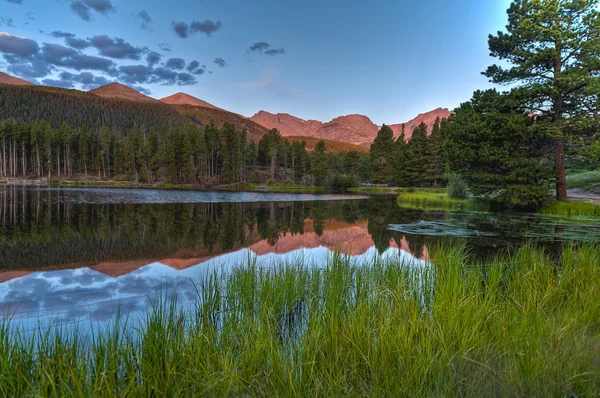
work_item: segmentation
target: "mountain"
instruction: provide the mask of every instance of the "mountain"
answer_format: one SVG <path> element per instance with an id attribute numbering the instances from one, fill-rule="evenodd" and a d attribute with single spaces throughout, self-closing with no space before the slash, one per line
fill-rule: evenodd
<path id="1" fill-rule="evenodd" d="M 317 130 L 324 124 L 315 120 L 304 120 L 285 113 L 272 114 L 265 111 L 260 111 L 249 119 L 252 120 L 270 130 L 270 129 L 277 128 L 283 136 L 310 137 L 314 137 Z"/>
<path id="2" fill-rule="evenodd" d="M 159 103 L 160 101 L 145 95 L 125 85 L 118 83 L 112 83 L 107 85 L 91 90 L 89 92 L 98 96 L 109 99 L 121 99 L 139 102 L 146 102 Z"/>
<path id="3" fill-rule="evenodd" d="M 369 147 L 375 138 L 380 128 L 366 116 L 354 114 L 356 115 L 351 115 L 338 117 L 327 123 L 322 126 L 318 133 L 323 138 L 331 140 L 342 141 L 357 145 Z"/>
<path id="4" fill-rule="evenodd" d="M 250 118 L 252 120 L 269 129 L 276 128 L 280 131 L 283 136 L 304 137 L 309 137 L 345 142 L 354 145 L 361 145 L 367 147 L 371 144 L 379 129 L 368 117 L 361 115 L 349 115 L 336 118 L 327 123 L 323 123 L 315 120 L 304 120 L 284 113 L 274 114 L 265 111 L 261 111 Z"/>
<path id="5" fill-rule="evenodd" d="M 13 118 L 17 123 L 32 122 L 36 120 L 43 120 L 48 122 L 56 128 L 66 121 L 71 127 L 80 127 L 84 125 L 96 129 L 103 125 L 111 129 L 117 129 L 124 132 L 136 125 L 149 127 L 157 129 L 170 124 L 181 128 L 193 122 L 176 110 L 160 102 L 136 101 L 127 101 L 119 99 L 107 98 L 83 91 L 44 86 L 30 86 L 0 85 L 0 119 L 6 119 Z"/>
<path id="6" fill-rule="evenodd" d="M 8 74 L 1 72 L 0 73 L 0 84 L 14 85 L 25 86 L 33 86 L 34 84 L 22 79 L 8 75 Z"/>
<path id="7" fill-rule="evenodd" d="M 273 114 L 265 111 L 261 111 L 250 118 L 254 121 L 268 129 L 277 128 L 284 137 L 309 137 L 343 142 L 353 145 L 359 145 L 368 148 L 375 138 L 380 128 L 366 116 L 357 114 L 338 117 L 326 123 L 313 120 L 304 120 L 285 113 Z M 420 114 L 416 118 L 404 123 L 406 139 L 410 138 L 414 129 L 422 122 L 427 124 L 429 133 L 437 117 L 444 120 L 453 113 L 446 108 L 438 108 L 432 111 Z M 402 128 L 402 123 L 390 125 L 396 137 L 400 135 Z"/>
<path id="8" fill-rule="evenodd" d="M 103 124 L 126 129 L 136 124 L 156 127 L 172 123 L 180 126 L 192 122 L 206 124 L 213 122 L 218 129 L 225 123 L 231 123 L 239 129 L 246 129 L 252 136 L 259 137 L 276 127 L 284 137 L 289 137 L 293 140 L 299 140 L 305 137 L 309 148 L 314 147 L 319 140 L 329 140 L 328 151 L 358 150 L 356 146 L 368 148 L 375 138 L 380 128 L 366 116 L 357 114 L 338 117 L 326 123 L 315 120 L 306 120 L 284 113 L 273 114 L 262 110 L 250 118 L 222 109 L 202 100 L 181 92 L 165 98 L 159 101 L 120 83 L 112 83 L 86 92 L 45 86 L 36 86 L 24 80 L 0 72 L 0 114 L 6 117 L 13 117 L 18 121 L 29 121 L 33 118 L 46 120 L 55 125 L 60 125 L 64 119 L 65 115 L 69 115 L 71 124 L 94 126 Z M 430 130 L 436 118 L 446 119 L 453 113 L 447 109 L 440 108 L 421 114 L 404 124 L 407 140 L 412 136 L 412 131 L 423 121 Z M 402 123 L 390 125 L 396 137 L 400 134 L 402 127 Z"/>
<path id="9" fill-rule="evenodd" d="M 235 113 L 215 108 L 208 108 L 200 106 L 184 105 L 172 105 L 162 104 L 166 108 L 172 109 L 189 119 L 197 123 L 206 124 L 213 122 L 215 126 L 219 128 L 225 123 L 231 123 L 238 129 L 248 131 L 249 134 L 256 137 L 260 137 L 268 133 L 268 129 L 257 123 L 249 119 Z"/>
<path id="10" fill-rule="evenodd" d="M 207 102 L 187 94 L 180 92 L 175 94 L 161 99 L 160 102 L 171 105 L 185 105 L 198 106 L 213 109 L 224 110 L 217 107 Z"/>
<path id="11" fill-rule="evenodd" d="M 405 123 L 405 134 L 406 140 L 410 139 L 415 128 L 419 126 L 423 121 L 428 127 L 428 132 L 429 134 L 435 121 L 439 116 L 440 120 L 449 118 L 453 112 L 445 108 L 437 108 L 437 109 L 424 113 L 420 114 L 415 118 Z M 388 126 L 394 131 L 394 137 L 397 138 L 401 134 L 402 128 L 402 123 Z"/>

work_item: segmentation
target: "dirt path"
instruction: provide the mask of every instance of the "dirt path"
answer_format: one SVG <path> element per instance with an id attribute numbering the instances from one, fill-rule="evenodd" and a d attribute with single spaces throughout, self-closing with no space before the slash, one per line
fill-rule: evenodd
<path id="1" fill-rule="evenodd" d="M 585 190 L 578 188 L 568 190 L 568 198 L 574 200 L 592 203 L 600 204 L 600 194 L 593 192 Z"/>

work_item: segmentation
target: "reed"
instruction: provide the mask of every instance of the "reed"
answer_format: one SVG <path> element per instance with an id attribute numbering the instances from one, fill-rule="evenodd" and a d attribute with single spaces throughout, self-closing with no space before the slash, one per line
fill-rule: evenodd
<path id="1" fill-rule="evenodd" d="M 584 202 L 572 200 L 567 201 L 556 201 L 546 206 L 542 209 L 542 213 L 559 215 L 572 216 L 600 217 L 600 205 L 598 204 Z"/>
<path id="2" fill-rule="evenodd" d="M 433 247 L 431 264 L 376 258 L 369 264 L 359 264 L 340 254 L 333 257 L 326 268 L 319 269 L 300 263 L 257 264 L 251 261 L 227 274 L 213 274 L 198 283 L 196 305 L 183 307 L 169 296 L 155 303 L 150 315 L 140 321 L 118 317 L 110 328 L 86 336 L 76 329 L 40 328 L 32 335 L 19 333 L 9 320 L 0 327 L 0 396 L 367 396 L 596 396 L 600 390 L 600 245 L 566 247 L 560 256 L 549 254 L 531 245 L 491 259 L 484 264 L 472 264 L 463 244 Z"/>

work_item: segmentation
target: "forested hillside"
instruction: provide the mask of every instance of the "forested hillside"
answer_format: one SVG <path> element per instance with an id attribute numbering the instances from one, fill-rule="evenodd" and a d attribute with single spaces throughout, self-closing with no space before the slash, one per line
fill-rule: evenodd
<path id="1" fill-rule="evenodd" d="M 244 129 L 251 135 L 259 137 L 265 134 L 270 130 L 249 119 L 235 113 L 219 109 L 188 105 L 164 105 L 178 112 L 182 115 L 200 124 L 206 124 L 213 122 L 217 127 L 221 127 L 226 123 L 230 123 L 234 125 L 239 129 Z"/>
<path id="2" fill-rule="evenodd" d="M 86 126 L 93 129 L 102 126 L 112 129 L 127 130 L 136 125 L 157 128 L 171 124 L 175 126 L 184 126 L 190 123 L 190 119 L 186 118 L 175 110 L 159 103 L 146 103 L 104 98 L 86 92 L 43 86 L 22 86 L 0 85 L 0 120 L 14 119 L 18 123 L 28 123 L 36 120 L 49 122 L 52 127 L 57 128 L 65 121 L 72 127 L 79 127 Z"/>

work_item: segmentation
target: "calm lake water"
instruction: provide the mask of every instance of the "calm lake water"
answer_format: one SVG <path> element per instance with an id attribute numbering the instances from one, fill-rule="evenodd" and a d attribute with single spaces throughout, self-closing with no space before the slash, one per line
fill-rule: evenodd
<path id="1" fill-rule="evenodd" d="M 334 251 L 340 251 L 361 262 L 371 261 L 377 256 L 410 260 L 416 266 L 426 266 L 428 259 L 428 249 L 441 240 L 464 240 L 476 261 L 498 250 L 510 249 L 532 240 L 559 252 L 563 245 L 600 239 L 600 219 L 508 214 L 428 212 L 399 208 L 394 197 L 371 197 L 342 195 L 239 193 L 119 189 L 65 189 L 0 186 L 0 317 L 13 320 L 28 329 L 38 322 L 65 325 L 91 321 L 104 322 L 114 318 L 118 308 L 130 314 L 144 315 L 153 297 L 176 289 L 183 302 L 193 300 L 197 295 L 194 283 L 211 274 L 254 261 L 263 266 L 281 263 L 323 267 Z"/>

